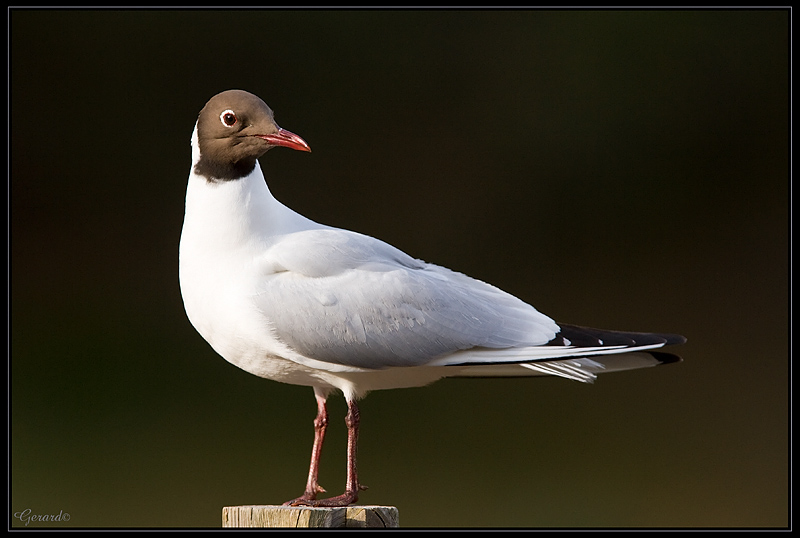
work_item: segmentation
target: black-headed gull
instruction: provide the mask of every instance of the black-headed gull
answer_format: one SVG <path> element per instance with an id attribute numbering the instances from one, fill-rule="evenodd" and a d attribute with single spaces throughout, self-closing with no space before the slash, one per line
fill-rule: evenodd
<path id="1" fill-rule="evenodd" d="M 275 124 L 272 110 L 258 97 L 242 90 L 229 90 L 212 97 L 198 115 L 192 139 L 192 164 L 186 196 L 185 217 L 180 243 L 180 285 L 188 319 L 215 351 L 232 364 L 260 377 L 313 388 L 318 408 L 310 469 L 304 493 L 286 505 L 343 506 L 356 502 L 361 488 L 355 463 L 359 418 L 357 400 L 372 390 L 423 386 L 444 377 L 526 376 L 552 375 L 589 383 L 600 373 L 652 366 L 681 360 L 676 356 L 653 350 L 686 341 L 680 335 L 596 330 L 557 323 L 527 303 L 487 283 L 414 258 L 378 239 L 314 222 L 278 202 L 269 191 L 257 159 L 276 145 L 310 152 L 305 140 Z M 326 499 L 315 499 L 324 490 L 318 483 L 318 461 L 328 421 L 325 398 L 337 388 L 347 400 L 348 451 L 345 494 Z"/>

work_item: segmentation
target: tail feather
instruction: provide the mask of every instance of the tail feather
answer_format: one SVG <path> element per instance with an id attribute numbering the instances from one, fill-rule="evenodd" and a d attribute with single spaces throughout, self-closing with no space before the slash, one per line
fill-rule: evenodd
<path id="1" fill-rule="evenodd" d="M 454 370 L 447 377 L 467 377 L 474 378 L 555 376 L 577 381 L 592 383 L 599 374 L 651 367 L 681 361 L 680 357 L 669 353 L 646 351 L 633 352 L 589 357 L 578 357 L 556 360 L 543 360 L 532 362 L 493 364 L 461 365 L 457 367 L 450 367 Z"/>
<path id="2" fill-rule="evenodd" d="M 680 362 L 681 358 L 674 354 L 653 350 L 664 346 L 686 343 L 686 338 L 678 334 L 613 331 L 570 325 L 560 325 L 560 332 L 545 346 L 503 349 L 473 349 L 458 357 L 449 357 L 446 364 L 453 369 L 452 377 L 509 377 L 556 376 L 583 382 L 593 382 L 598 374 Z"/>

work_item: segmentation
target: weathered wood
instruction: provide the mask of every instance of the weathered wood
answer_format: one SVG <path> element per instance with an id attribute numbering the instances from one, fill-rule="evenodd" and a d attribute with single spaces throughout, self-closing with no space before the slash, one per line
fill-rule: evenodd
<path id="1" fill-rule="evenodd" d="M 290 527 L 313 528 L 357 528 L 399 528 L 399 513 L 396 507 L 383 506 L 318 507 L 263 505 L 224 507 L 222 511 L 222 527 L 238 527 L 281 528 Z"/>

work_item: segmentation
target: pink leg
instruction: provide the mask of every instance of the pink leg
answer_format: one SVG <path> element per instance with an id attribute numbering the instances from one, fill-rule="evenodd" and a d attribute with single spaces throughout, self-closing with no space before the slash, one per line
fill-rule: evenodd
<path id="1" fill-rule="evenodd" d="M 348 412 L 345 419 L 348 430 L 347 463 L 347 476 L 345 492 L 341 495 L 327 499 L 315 500 L 315 496 L 308 498 L 308 485 L 306 494 L 300 498 L 284 503 L 295 506 L 299 505 L 316 506 L 346 506 L 357 502 L 359 491 L 366 489 L 366 486 L 362 486 L 358 481 L 357 462 L 357 445 L 360 416 L 358 406 L 354 400 L 348 400 Z M 312 482 L 312 477 L 310 473 L 309 478 L 309 486 Z M 314 462 L 312 458 L 312 470 L 314 473 Z M 316 474 L 313 482 L 316 484 Z"/>
<path id="2" fill-rule="evenodd" d="M 287 502 L 283 505 L 295 505 L 304 504 L 315 499 L 317 494 L 326 491 L 318 483 L 320 457 L 328 422 L 328 415 L 326 405 L 326 396 L 315 390 L 315 397 L 317 402 L 318 412 L 314 422 L 315 435 L 311 458 L 309 473 L 305 490 L 302 496 Z"/>

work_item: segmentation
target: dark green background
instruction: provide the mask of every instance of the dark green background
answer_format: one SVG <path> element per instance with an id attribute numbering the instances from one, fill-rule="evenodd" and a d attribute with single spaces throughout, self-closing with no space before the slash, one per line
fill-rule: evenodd
<path id="1" fill-rule="evenodd" d="M 396 505 L 402 526 L 646 526 L 784 526 L 788 524 L 788 435 L 789 15 L 787 11 L 10 11 L 11 149 L 11 484 L 10 514 L 29 508 L 36 514 L 70 513 L 70 521 L 39 526 L 219 526 L 223 505 L 279 503 L 302 493 L 307 468 L 315 409 L 311 389 L 261 380 L 224 362 L 193 330 L 183 312 L 177 276 L 177 256 L 194 121 L 203 104 L 218 91 L 238 87 L 259 94 L 275 111 L 279 124 L 307 139 L 314 153 L 275 150 L 261 161 L 275 196 L 314 220 L 377 236 L 420 258 L 484 279 L 530 302 L 559 321 L 624 330 L 679 332 L 689 337 L 679 365 L 602 376 L 593 386 L 557 379 L 442 381 L 430 387 L 373 393 L 362 404 L 362 504 Z M 335 495 L 344 485 L 344 401 L 335 397 L 320 482 Z"/>

